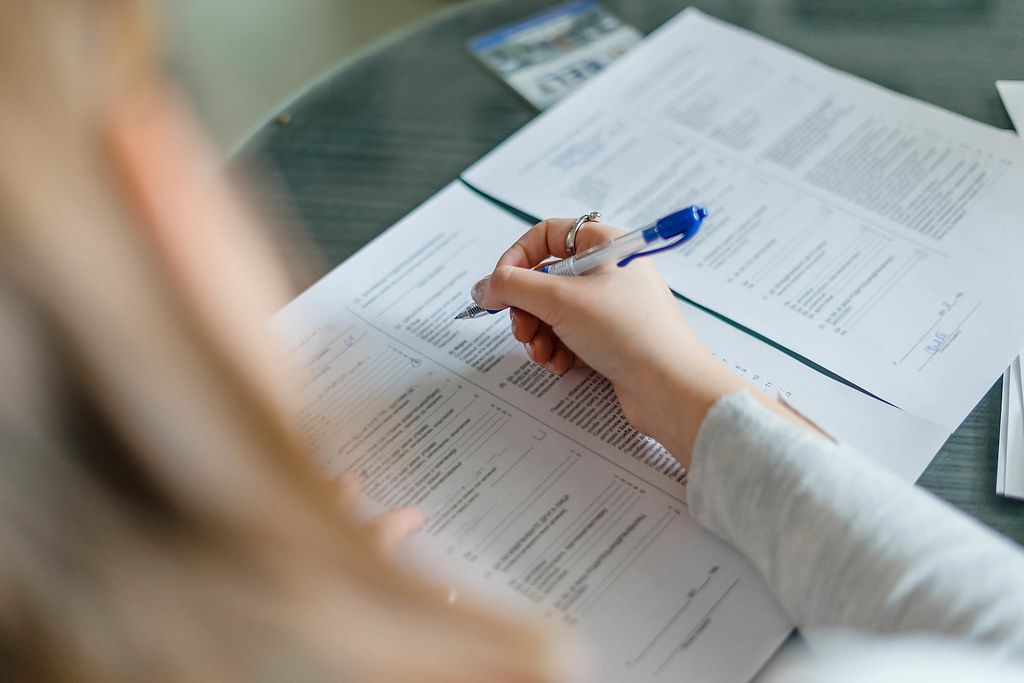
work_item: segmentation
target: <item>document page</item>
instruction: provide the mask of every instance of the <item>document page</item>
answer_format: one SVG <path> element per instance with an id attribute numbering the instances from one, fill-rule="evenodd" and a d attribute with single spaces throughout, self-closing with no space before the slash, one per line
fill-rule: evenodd
<path id="1" fill-rule="evenodd" d="M 1024 81 L 997 81 L 996 86 L 1005 108 L 1018 134 L 1024 136 Z"/>
<path id="2" fill-rule="evenodd" d="M 693 522 L 686 510 L 685 472 L 658 443 L 635 432 L 624 418 L 608 382 L 591 370 L 576 369 L 560 379 L 533 365 L 510 334 L 506 314 L 468 321 L 452 320 L 467 300 L 469 288 L 528 226 L 458 184 L 452 184 L 308 290 L 272 319 L 291 345 L 289 355 L 304 406 L 301 428 L 322 456 L 329 475 L 356 471 L 364 482 L 364 493 L 377 509 L 411 504 L 426 512 L 425 540 L 452 565 L 452 572 L 496 602 L 526 606 L 539 615 L 581 630 L 594 644 L 603 681 L 749 680 L 792 628 L 756 571 L 740 554 Z M 829 406 L 824 421 L 846 414 L 850 439 L 872 439 L 870 432 L 906 433 L 907 450 L 879 451 L 882 463 L 914 479 L 944 437 L 942 429 L 826 378 L 695 308 L 687 313 L 721 360 L 768 392 Z"/>
<path id="3" fill-rule="evenodd" d="M 1019 355 L 1003 375 L 1001 422 L 997 467 L 996 494 L 1020 498 L 1024 498 L 1024 441 L 1021 437 L 1021 433 L 1024 428 L 1024 405 L 1021 398 L 1020 368 L 1021 360 Z M 996 85 L 1005 107 L 1017 131 L 1017 135 L 1024 137 L 1024 82 L 1014 81 L 997 81 Z M 1011 430 L 1010 422 L 1014 422 Z"/>
<path id="4" fill-rule="evenodd" d="M 680 302 L 682 310 L 700 338 L 723 364 L 767 393 L 778 397 L 837 441 L 849 444 L 865 455 L 909 482 L 916 481 L 951 434 L 948 428 L 898 409 L 833 380 L 776 349 L 685 302 Z"/>
<path id="5" fill-rule="evenodd" d="M 633 229 L 690 203 L 706 206 L 711 213 L 699 238 L 659 259 L 670 285 L 679 293 L 776 341 L 891 403 L 951 428 L 956 426 L 1024 344 L 1024 317 L 1007 291 L 1022 291 L 1024 272 L 1016 263 L 1024 245 L 1024 146 L 1007 134 L 878 87 L 690 9 L 662 27 L 608 70 L 508 140 L 464 175 L 469 183 L 504 202 L 536 216 L 571 216 L 598 209 L 610 223 Z"/>
<path id="6" fill-rule="evenodd" d="M 1024 498 L 1024 391 L 1022 391 L 1022 363 L 1017 357 L 1011 364 L 1003 378 L 1003 399 L 1001 416 L 1000 451 L 997 469 L 996 492 L 1000 495 L 1017 498 Z"/>

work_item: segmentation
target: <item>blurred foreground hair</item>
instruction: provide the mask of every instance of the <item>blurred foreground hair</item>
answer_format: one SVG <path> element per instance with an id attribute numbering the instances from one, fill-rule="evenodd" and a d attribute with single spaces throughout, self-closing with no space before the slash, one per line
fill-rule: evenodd
<path id="1" fill-rule="evenodd" d="M 311 457 L 292 432 L 290 400 L 265 351 L 272 344 L 256 315 L 231 314 L 231 330 L 216 327 L 205 307 L 168 273 L 140 226 L 141 217 L 109 152 L 106 125 L 124 94 L 163 81 L 152 52 L 151 23 L 139 3 L 128 0 L 2 0 L 0 9 L 0 361 L 0 679 L 194 680 L 229 679 L 384 681 L 552 681 L 562 674 L 553 639 L 530 624 L 519 624 L 469 604 L 446 605 L 439 591 L 394 569 L 371 548 L 353 521 L 341 513 Z M 288 298 L 286 280 L 265 243 L 265 261 L 250 267 L 251 291 L 278 294 L 251 309 L 268 312 Z"/>

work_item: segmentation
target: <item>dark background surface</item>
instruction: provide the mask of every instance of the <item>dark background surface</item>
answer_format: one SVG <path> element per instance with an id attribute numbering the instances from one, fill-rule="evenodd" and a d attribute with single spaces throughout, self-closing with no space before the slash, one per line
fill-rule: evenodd
<path id="1" fill-rule="evenodd" d="M 282 115 L 261 129 L 236 155 L 232 163 L 256 179 L 256 201 L 279 220 L 279 238 L 289 254 L 306 264 L 311 280 L 325 273 L 456 177 L 459 173 L 537 114 L 473 60 L 464 47 L 471 37 L 558 3 L 541 0 L 477 0 L 440 13 L 369 48 L 281 110 Z M 646 34 L 689 5 L 758 33 L 836 67 L 939 106 L 1003 129 L 1012 127 L 993 84 L 998 79 L 1024 80 L 1024 0 L 725 0 L 693 2 L 666 0 L 604 0 L 604 5 Z M 1001 498 L 994 494 L 1001 390 L 997 382 L 934 459 L 918 483 L 1020 543 L 1024 543 L 1024 503 Z"/>

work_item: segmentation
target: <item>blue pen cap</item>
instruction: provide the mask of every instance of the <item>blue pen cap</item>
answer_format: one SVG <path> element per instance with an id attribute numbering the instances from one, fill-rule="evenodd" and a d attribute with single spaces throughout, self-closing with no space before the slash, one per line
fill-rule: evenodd
<path id="1" fill-rule="evenodd" d="M 618 267 L 624 267 L 637 258 L 661 253 L 678 247 L 686 242 L 696 235 L 708 213 L 706 209 L 695 206 L 691 206 L 659 219 L 655 224 L 645 227 L 642 232 L 644 241 L 649 244 L 653 243 L 657 240 L 671 241 L 655 248 L 637 252 L 625 258 L 618 263 Z"/>
<path id="2" fill-rule="evenodd" d="M 695 206 L 691 206 L 659 219 L 655 225 L 656 233 L 663 239 L 670 239 L 682 235 L 686 241 L 695 234 L 700 227 L 703 220 L 708 214 L 706 209 Z"/>

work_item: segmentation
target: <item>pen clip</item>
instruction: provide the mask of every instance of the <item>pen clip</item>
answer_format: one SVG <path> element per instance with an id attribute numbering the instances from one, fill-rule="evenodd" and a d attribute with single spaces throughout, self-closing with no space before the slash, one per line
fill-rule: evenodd
<path id="1" fill-rule="evenodd" d="M 648 250 L 638 252 L 628 256 L 622 260 L 618 262 L 617 267 L 624 267 L 636 258 L 653 255 L 665 251 L 678 247 L 689 240 L 695 233 L 684 234 L 675 241 L 669 244 Z"/>

